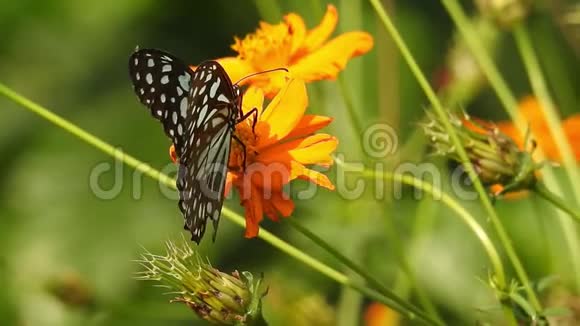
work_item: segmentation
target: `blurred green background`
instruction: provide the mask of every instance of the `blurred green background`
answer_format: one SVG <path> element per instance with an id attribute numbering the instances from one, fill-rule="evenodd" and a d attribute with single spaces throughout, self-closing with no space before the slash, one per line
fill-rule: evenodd
<path id="1" fill-rule="evenodd" d="M 162 253 L 164 240 L 180 238 L 183 222 L 174 199 L 167 199 L 155 181 L 141 176 L 142 186 L 134 185 L 134 173 L 126 166 L 104 174 L 99 183 L 105 190 L 120 182 L 122 189 L 113 199 L 98 199 L 89 186 L 90 171 L 104 162 L 114 166 L 113 159 L 5 98 L 0 99 L 0 325 L 180 325 L 205 324 L 183 305 L 167 303 L 172 296 L 163 294 L 164 290 L 131 278 L 140 267 L 132 261 L 145 249 Z M 262 16 L 276 23 L 283 13 L 293 11 L 303 16 L 310 28 L 317 25 L 325 10 L 325 1 L 144 1 L 0 0 L 0 82 L 50 109 L 88 131 L 157 168 L 167 167 L 169 140 L 133 94 L 127 70 L 128 57 L 136 46 L 164 49 L 193 64 L 206 59 L 232 55 L 233 37 L 253 32 Z M 390 233 L 398 235 L 419 282 L 449 323 L 472 324 L 477 319 L 493 320 L 500 312 L 488 287 L 478 279 L 487 278 L 487 260 L 475 238 L 449 211 L 430 199 L 416 201 L 410 188 L 402 199 L 373 200 L 371 182 L 363 196 L 355 201 L 345 199 L 339 193 L 320 190 L 313 200 L 297 200 L 293 216 L 404 296 L 410 295 L 408 284 L 401 279 Z M 344 103 L 344 94 L 349 95 L 363 127 L 382 120 L 400 130 L 399 146 L 410 140 L 428 102 L 366 1 L 335 1 L 340 17 L 338 32 L 363 29 L 375 36 L 374 51 L 349 63 L 339 82 L 325 81 L 309 86 L 310 111 L 336 118 L 327 131 L 340 137 L 339 153 L 344 153 L 346 162 L 360 161 L 364 155 L 353 150 L 360 141 Z M 223 271 L 247 270 L 257 274 L 263 271 L 271 292 L 265 299 L 265 317 L 275 325 L 360 325 L 368 301 L 344 289 L 258 239 L 244 239 L 242 229 L 223 217 L 216 243 L 205 238 L 200 251 Z M 558 273 L 565 281 L 571 278 L 559 224 L 553 219 L 541 219 L 551 211 L 534 197 L 515 202 L 500 202 L 496 206 L 532 279 Z M 579 111 L 580 72 L 577 53 L 562 34 L 549 4 L 540 3 L 535 6 L 528 22 L 556 102 L 564 116 Z M 434 78 L 443 65 L 453 38 L 454 26 L 438 1 L 386 1 L 403 36 L 426 74 Z M 530 94 L 530 86 L 509 34 L 496 39 L 496 60 L 517 97 Z M 336 262 L 288 226 L 265 220 L 262 226 L 314 256 L 336 267 Z M 507 118 L 491 89 L 485 89 L 470 103 L 462 103 L 471 114 L 490 119 Z M 400 160 L 420 160 L 426 151 L 416 137 Z M 73 301 L 54 295 L 54 288 L 71 289 Z M 477 202 L 465 203 L 486 224 Z M 238 200 L 231 198 L 225 205 L 241 212 Z M 447 164 L 429 157 L 445 171 Z M 415 222 L 420 215 L 424 219 L 418 227 Z M 328 173 L 335 180 L 335 169 Z"/>

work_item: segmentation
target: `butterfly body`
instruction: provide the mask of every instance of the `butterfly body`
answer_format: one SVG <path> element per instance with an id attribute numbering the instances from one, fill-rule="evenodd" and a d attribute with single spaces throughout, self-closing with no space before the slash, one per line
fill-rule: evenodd
<path id="1" fill-rule="evenodd" d="M 233 133 L 236 124 L 241 118 L 241 95 L 237 85 L 233 85 L 229 77 L 221 65 L 215 61 L 204 61 L 194 70 L 177 58 L 168 53 L 153 49 L 142 49 L 133 53 L 129 60 L 129 70 L 136 94 L 142 103 L 150 109 L 152 115 L 162 123 L 166 134 L 172 140 L 179 164 L 176 186 L 179 192 L 180 198 L 178 205 L 185 218 L 185 228 L 191 231 L 193 241 L 199 243 L 205 232 L 207 220 L 212 220 L 214 227 L 214 241 L 224 198 L 224 189 L 231 142 L 234 138 Z"/>

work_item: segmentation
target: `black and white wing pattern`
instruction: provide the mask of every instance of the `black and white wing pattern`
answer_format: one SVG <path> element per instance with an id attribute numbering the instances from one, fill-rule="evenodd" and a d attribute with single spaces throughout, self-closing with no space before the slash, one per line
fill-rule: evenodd
<path id="1" fill-rule="evenodd" d="M 221 65 L 214 61 L 206 61 L 199 65 L 193 74 L 189 98 L 191 99 L 189 110 L 193 114 L 187 117 L 185 135 L 186 146 L 180 160 L 177 186 L 180 191 L 180 199 L 179 206 L 185 217 L 185 227 L 192 232 L 192 240 L 199 242 L 205 231 L 207 219 L 212 219 L 214 227 L 214 241 L 216 233 L 224 198 L 224 191 L 232 134 L 238 117 L 241 98 L 238 91 Z"/>
<path id="2" fill-rule="evenodd" d="M 191 80 L 193 71 L 179 59 L 166 52 L 154 49 L 143 49 L 135 52 L 131 55 L 129 62 L 129 70 L 135 92 L 142 103 L 150 109 L 152 115 L 162 123 L 166 134 L 173 142 L 178 158 L 182 155 L 184 143 L 184 133 L 186 117 L 191 116 L 191 112 L 188 112 L 190 101 Z"/>
<path id="3" fill-rule="evenodd" d="M 214 61 L 203 62 L 193 71 L 179 59 L 163 51 L 152 49 L 137 50 L 129 59 L 129 68 L 135 91 L 141 102 L 149 108 L 153 116 L 162 122 L 166 133 L 172 139 L 179 162 L 179 168 L 177 180 L 177 186 L 180 196 L 179 207 L 185 218 L 185 228 L 191 231 L 193 241 L 199 243 L 205 232 L 207 220 L 213 220 L 215 238 L 224 197 L 224 190 L 232 133 L 240 113 L 241 98 L 239 89 L 233 85 L 229 77 L 221 65 Z"/>

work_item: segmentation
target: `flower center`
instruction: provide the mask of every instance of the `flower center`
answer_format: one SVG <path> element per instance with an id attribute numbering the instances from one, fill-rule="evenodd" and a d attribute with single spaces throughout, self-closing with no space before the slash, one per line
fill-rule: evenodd
<path id="1" fill-rule="evenodd" d="M 257 154 L 255 151 L 256 137 L 252 130 L 251 124 L 249 120 L 247 120 L 237 124 L 234 133 L 234 135 L 243 143 L 244 147 L 239 141 L 232 139 L 230 150 L 229 165 L 228 163 L 229 169 L 233 172 L 244 172 L 244 168 L 254 162 Z M 245 167 L 244 165 L 244 154 L 245 156 Z"/>
<path id="2" fill-rule="evenodd" d="M 290 27 L 284 23 L 273 25 L 266 23 L 261 23 L 259 29 L 253 34 L 249 34 L 242 40 L 236 38 L 232 49 L 238 52 L 240 59 L 245 60 L 252 64 L 256 71 L 263 71 L 269 69 L 287 66 L 290 60 L 292 44 L 292 37 Z"/>

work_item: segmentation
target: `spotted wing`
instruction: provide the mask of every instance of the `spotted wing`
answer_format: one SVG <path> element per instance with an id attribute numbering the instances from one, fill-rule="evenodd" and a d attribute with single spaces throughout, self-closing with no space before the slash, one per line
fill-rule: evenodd
<path id="1" fill-rule="evenodd" d="M 154 49 L 141 49 L 131 55 L 129 61 L 129 70 L 136 94 L 141 102 L 151 110 L 151 114 L 162 123 L 166 134 L 173 142 L 178 157 L 182 156 L 184 143 L 182 135 L 184 132 L 186 119 L 190 102 L 189 94 L 191 88 L 192 70 L 179 59 L 168 53 Z"/>
<path id="2" fill-rule="evenodd" d="M 224 69 L 216 61 L 207 61 L 198 66 L 193 75 L 189 97 L 190 98 L 189 111 L 194 112 L 187 117 L 184 137 L 186 144 L 184 153 L 181 157 L 177 185 L 180 192 L 180 199 L 179 206 L 185 217 L 185 228 L 190 230 L 192 234 L 192 240 L 199 243 L 205 232 L 206 224 L 209 219 L 213 220 L 214 230 L 213 240 L 215 239 L 224 197 L 224 191 L 232 134 L 238 112 L 238 95 Z"/>

